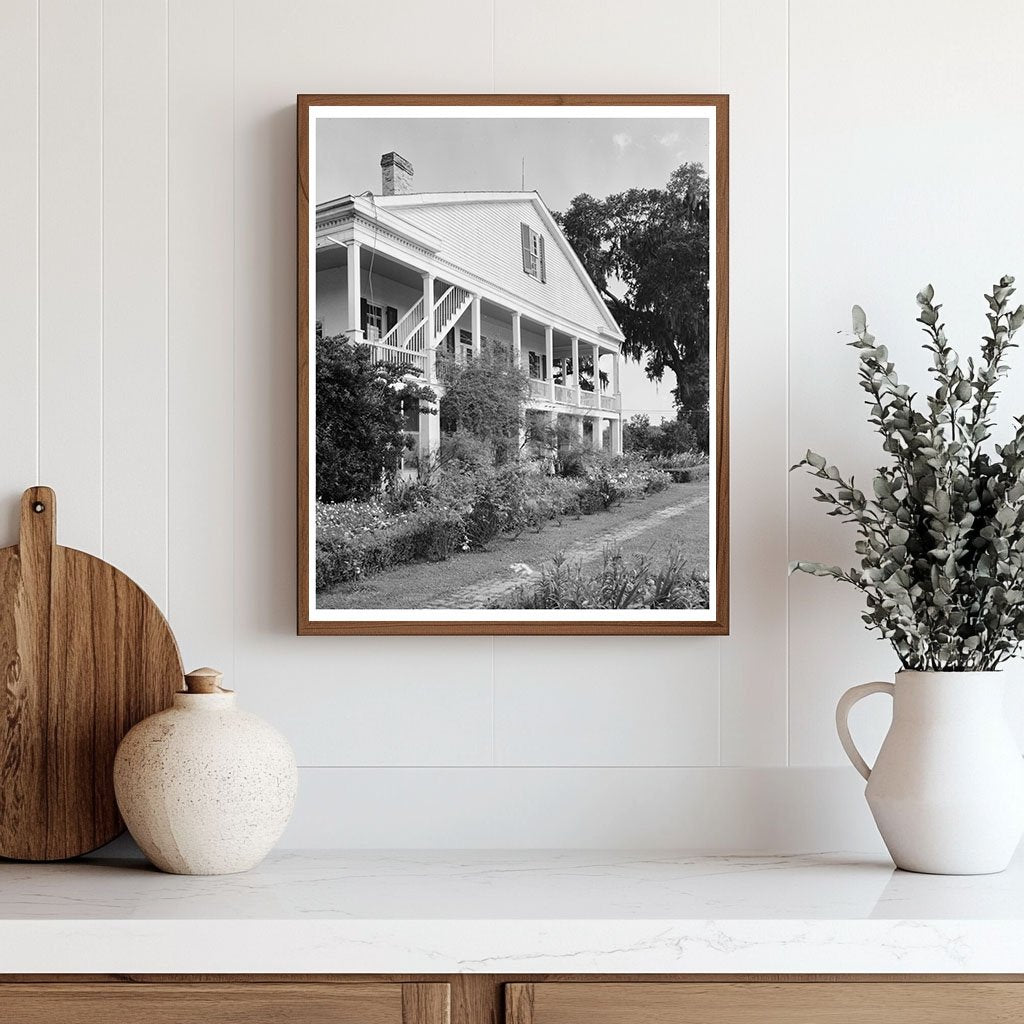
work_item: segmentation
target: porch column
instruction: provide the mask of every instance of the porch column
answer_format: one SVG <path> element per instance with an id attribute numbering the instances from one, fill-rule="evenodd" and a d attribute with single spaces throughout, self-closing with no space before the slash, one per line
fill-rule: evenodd
<path id="1" fill-rule="evenodd" d="M 595 403 L 596 407 L 600 409 L 600 397 L 601 393 L 600 374 L 599 360 L 600 356 L 600 349 L 597 343 L 592 343 L 593 357 L 593 368 Z"/>
<path id="2" fill-rule="evenodd" d="M 434 276 L 428 271 L 421 274 L 423 290 L 424 322 L 423 330 L 424 346 L 424 353 L 426 360 L 426 379 L 428 383 L 434 383 L 436 379 L 436 363 L 434 329 L 434 319 L 432 310 L 434 289 Z M 431 420 L 438 417 L 426 417 Z"/>
<path id="3" fill-rule="evenodd" d="M 620 365 L 621 355 L 619 351 L 613 352 L 612 369 L 612 394 L 617 396 L 620 392 Z"/>
<path id="4" fill-rule="evenodd" d="M 603 417 L 598 415 L 594 417 L 594 435 L 593 440 L 595 450 L 600 451 L 603 449 Z"/>
<path id="5" fill-rule="evenodd" d="M 521 369 L 522 365 L 521 330 L 521 314 L 517 311 L 512 311 L 512 340 L 514 365 L 517 369 Z"/>
<path id="6" fill-rule="evenodd" d="M 479 294 L 473 294 L 472 298 L 471 313 L 472 353 L 474 358 L 479 358 L 481 351 L 481 299 Z"/>
<path id="7" fill-rule="evenodd" d="M 419 457 L 421 461 L 420 472 L 420 479 L 424 479 L 428 468 L 435 458 L 440 448 L 441 439 L 440 424 L 440 417 L 437 413 L 431 414 L 423 412 L 420 416 L 420 434 Z M 434 360 L 431 359 L 431 367 Z M 422 465 L 425 460 L 426 465 Z"/>
<path id="8" fill-rule="evenodd" d="M 579 440 L 582 442 L 585 435 L 584 429 L 586 416 L 579 415 L 573 418 L 576 425 Z"/>
<path id="9" fill-rule="evenodd" d="M 580 376 L 579 353 L 579 338 L 576 336 L 571 336 L 571 357 L 572 361 L 575 392 L 575 404 L 578 406 L 582 405 L 582 401 L 580 393 Z M 582 438 L 582 421 L 581 419 L 580 430 L 580 435 Z"/>
<path id="10" fill-rule="evenodd" d="M 621 418 L 611 420 L 611 453 L 616 456 L 621 456 L 623 451 L 622 440 L 622 422 Z"/>
<path id="11" fill-rule="evenodd" d="M 551 325 L 545 325 L 545 345 L 547 369 L 547 384 L 548 398 L 553 402 L 555 397 L 553 341 L 553 329 Z"/>
<path id="12" fill-rule="evenodd" d="M 434 318 L 432 312 L 432 308 L 434 300 L 434 288 L 435 278 L 429 271 L 421 274 L 423 289 L 424 319 L 424 337 L 426 349 L 431 349 L 435 346 L 434 329 Z"/>
<path id="13" fill-rule="evenodd" d="M 347 333 L 349 340 L 358 342 L 363 340 L 361 325 L 361 290 L 360 257 L 361 246 L 358 241 L 346 242 L 347 256 L 347 302 L 348 306 Z"/>

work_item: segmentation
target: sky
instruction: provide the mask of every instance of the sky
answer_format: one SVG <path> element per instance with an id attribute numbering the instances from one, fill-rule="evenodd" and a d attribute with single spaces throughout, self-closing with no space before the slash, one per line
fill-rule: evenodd
<path id="1" fill-rule="evenodd" d="M 490 117 L 475 118 L 381 117 L 319 119 L 316 140 L 316 203 L 363 191 L 381 192 L 380 155 L 395 150 L 413 164 L 415 192 L 537 190 L 552 211 L 562 211 L 581 192 L 601 197 L 633 187 L 664 187 L 672 171 L 684 162 L 708 163 L 709 125 L 705 118 L 620 118 Z M 655 422 L 675 416 L 671 398 L 674 377 L 669 373 L 660 385 L 647 379 L 641 364 L 625 360 L 621 377 L 624 416 L 643 411 Z"/>

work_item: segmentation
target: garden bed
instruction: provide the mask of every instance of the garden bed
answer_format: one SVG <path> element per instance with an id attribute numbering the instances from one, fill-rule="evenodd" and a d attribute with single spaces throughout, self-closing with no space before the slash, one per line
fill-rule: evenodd
<path id="1" fill-rule="evenodd" d="M 450 467 L 436 472 L 429 485 L 405 485 L 371 501 L 332 504 L 318 503 L 316 511 L 316 585 L 319 592 L 415 561 L 444 561 L 460 551 L 482 550 L 501 536 L 517 537 L 527 530 L 540 531 L 550 523 L 603 512 L 626 501 L 636 501 L 665 489 L 672 482 L 669 474 L 647 465 L 628 465 L 618 460 L 592 468 L 586 475 L 570 478 L 547 476 L 528 463 L 516 463 L 497 469 Z"/>

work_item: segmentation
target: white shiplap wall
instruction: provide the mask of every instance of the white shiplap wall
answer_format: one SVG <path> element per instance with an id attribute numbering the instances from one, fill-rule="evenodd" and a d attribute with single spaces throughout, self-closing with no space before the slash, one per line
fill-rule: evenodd
<path id="1" fill-rule="evenodd" d="M 290 842 L 353 845 L 687 846 L 714 849 L 877 848 L 853 769 L 842 769 L 830 714 L 845 686 L 892 670 L 889 656 L 859 634 L 854 601 L 816 581 L 786 581 L 788 555 L 846 558 L 846 539 L 822 526 L 802 480 L 787 481 L 787 464 L 810 443 L 862 470 L 874 459 L 847 352 L 836 339 L 851 301 L 862 301 L 901 357 L 915 354 L 912 295 L 929 276 L 946 297 L 954 326 L 978 328 L 980 289 L 1003 270 L 1024 270 L 1024 214 L 1014 195 L 1021 148 L 1011 129 L 1024 107 L 1012 61 L 993 61 L 987 10 L 1011 39 L 1024 27 L 1024 11 L 991 4 L 779 1 L 647 0 L 596 5 L 582 0 L 437 0 L 433 4 L 250 0 L 5 0 L 0 9 L 0 304 L 4 325 L 0 382 L 0 544 L 13 541 L 19 491 L 37 480 L 59 488 L 61 541 L 105 555 L 138 579 L 168 612 L 188 662 L 222 665 L 250 708 L 274 720 L 292 739 L 304 768 L 301 801 Z M 294 633 L 294 95 L 300 91 L 723 91 L 732 94 L 732 327 L 733 629 L 730 638 L 295 638 Z M 858 726 L 877 740 L 888 710 L 880 703 L 858 715 Z M 388 40 L 384 51 L 352 41 Z"/>

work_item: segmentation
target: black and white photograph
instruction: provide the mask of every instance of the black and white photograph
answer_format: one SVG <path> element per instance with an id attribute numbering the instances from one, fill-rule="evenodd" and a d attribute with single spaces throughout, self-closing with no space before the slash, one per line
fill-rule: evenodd
<path id="1" fill-rule="evenodd" d="M 716 323 L 716 295 L 724 286 L 717 214 L 724 214 L 720 111 L 713 104 L 587 105 L 402 105 L 309 104 L 306 205 L 305 289 L 308 311 L 299 333 L 309 373 L 300 386 L 300 423 L 308 442 L 300 474 L 306 512 L 306 600 L 310 622 L 546 623 L 639 626 L 656 622 L 668 631 L 709 631 L 722 617 L 720 470 L 725 325 Z"/>

